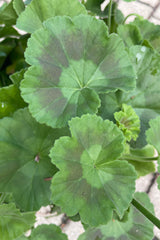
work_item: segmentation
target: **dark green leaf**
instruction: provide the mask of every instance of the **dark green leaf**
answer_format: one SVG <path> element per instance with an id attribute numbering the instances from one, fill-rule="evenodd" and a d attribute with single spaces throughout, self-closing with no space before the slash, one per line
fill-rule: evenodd
<path id="1" fill-rule="evenodd" d="M 151 163 L 151 159 L 155 157 L 155 148 L 151 145 L 146 145 L 146 146 L 140 149 L 137 148 L 137 149 L 130 148 L 130 152 L 129 154 L 122 157 L 122 159 L 126 159 L 128 162 L 134 166 L 137 173 L 138 177 L 147 175 L 147 174 L 155 172 L 155 165 L 152 161 Z"/>
<path id="2" fill-rule="evenodd" d="M 25 101 L 29 103 L 32 115 L 41 123 L 45 123 L 50 126 L 55 127 L 61 127 L 66 125 L 68 120 L 75 116 L 80 116 L 86 113 L 96 113 L 100 104 L 98 93 L 114 91 L 121 89 L 127 91 L 134 89 L 135 85 L 135 73 L 123 45 L 122 41 L 117 35 L 113 34 L 108 37 L 108 33 L 106 25 L 102 21 L 90 16 L 81 15 L 71 19 L 68 17 L 55 17 L 48 20 L 44 23 L 45 28 L 39 30 L 34 33 L 29 41 L 26 53 L 26 61 L 33 66 L 27 71 L 21 85 L 22 95 Z"/>
<path id="3" fill-rule="evenodd" d="M 23 1 L 24 0 L 13 0 L 13 7 L 18 16 L 25 10 L 25 5 Z"/>
<path id="4" fill-rule="evenodd" d="M 53 224 L 49 224 L 51 225 L 41 225 L 34 229 L 32 232 L 31 237 L 30 235 L 29 240 L 49 240 L 53 239 L 58 240 L 66 240 L 68 239 L 66 234 L 62 233 L 61 229 L 55 225 Z"/>
<path id="5" fill-rule="evenodd" d="M 140 118 L 141 122 L 141 131 L 138 139 L 136 143 L 136 147 L 141 147 L 146 145 L 145 134 L 146 129 L 150 126 L 148 124 L 149 120 L 159 116 L 160 112 L 160 93 L 159 95 L 160 83 L 159 79 L 160 77 L 160 55 L 156 54 L 150 49 L 143 46 L 134 46 L 130 48 L 129 53 L 133 66 L 134 66 L 138 76 L 136 89 L 127 93 L 122 92 L 118 91 L 114 97 L 112 93 L 110 97 L 103 95 L 102 107 L 99 112 L 105 117 L 110 116 L 110 119 L 114 110 L 118 109 L 124 103 L 131 105 L 137 114 Z M 111 101 L 112 107 L 108 106 Z M 106 109 L 109 108 L 109 110 Z"/>
<path id="6" fill-rule="evenodd" d="M 151 45 L 158 51 L 160 51 L 160 25 L 156 25 L 152 23 L 145 19 L 146 20 L 137 18 L 130 24 L 136 25 L 139 29 L 143 37 L 143 39 L 145 39 L 149 41 L 150 41 Z"/>
<path id="7" fill-rule="evenodd" d="M 86 3 L 84 3 L 85 6 L 87 10 L 88 10 L 100 16 L 102 15 L 101 6 L 101 4 L 105 1 L 103 0 L 87 0 Z"/>
<path id="8" fill-rule="evenodd" d="M 10 3 L 5 5 L 0 8 L 0 24 L 6 24 L 8 26 L 14 25 L 16 23 L 17 15 L 13 7 L 13 0 Z"/>
<path id="9" fill-rule="evenodd" d="M 9 203 L 11 204 L 6 204 L 0 205 L 0 220 L 1 218 L 0 225 L 0 239 L 3 240 L 12 240 L 23 234 L 25 232 L 30 229 L 31 225 L 32 227 L 35 221 L 35 214 L 34 212 L 26 213 L 22 213 L 17 209 L 16 208 L 14 203 Z"/>
<path id="10" fill-rule="evenodd" d="M 158 116 L 158 117 L 149 121 L 149 124 L 150 128 L 146 131 L 147 141 L 147 142 L 155 147 L 159 154 L 160 154 L 160 116 Z"/>
<path id="11" fill-rule="evenodd" d="M 3 192 L 12 192 L 15 199 L 17 205 L 23 210 L 35 210 L 39 209 L 42 205 L 46 205 L 50 203 L 50 193 L 49 189 L 50 185 L 50 181 L 48 181 L 48 178 L 52 177 L 57 170 L 55 166 L 51 164 L 50 159 L 48 156 L 49 150 L 53 144 L 55 139 L 64 134 L 66 135 L 68 131 L 64 129 L 59 130 L 50 128 L 44 125 L 41 125 L 34 120 L 29 113 L 27 109 L 19 110 L 13 115 L 13 118 L 4 118 L 0 120 L 0 191 Z"/>
<path id="12" fill-rule="evenodd" d="M 11 116 L 16 110 L 20 108 L 24 108 L 27 105 L 23 100 L 20 95 L 20 92 L 17 86 L 15 85 L 10 85 L 7 87 L 0 88 L 0 118 L 2 118 L 6 116 Z"/>
<path id="13" fill-rule="evenodd" d="M 69 123 L 72 137 L 63 137 L 56 141 L 54 146 L 51 150 L 51 155 L 52 161 L 60 171 L 53 177 L 51 189 L 53 202 L 57 205 L 61 207 L 64 212 L 69 216 L 73 216 L 79 212 L 82 221 L 92 226 L 95 226 L 107 223 L 112 217 L 113 210 L 115 210 L 121 218 L 128 207 L 133 195 L 135 188 L 135 184 L 136 174 L 133 167 L 125 161 L 115 160 L 122 154 L 124 138 L 121 132 L 115 124 L 107 120 L 105 121 L 95 115 L 88 115 L 90 114 L 81 116 L 81 118 L 73 118 Z"/>
<path id="14" fill-rule="evenodd" d="M 4 27 L 0 27 L 0 38 L 4 37 L 13 36 L 19 36 L 20 35 L 16 30 L 15 28 L 14 30 L 14 28 L 10 26 L 6 27 L 8 26 L 2 26 Z"/>
<path id="15" fill-rule="evenodd" d="M 1 69 L 6 59 L 13 49 L 15 48 L 16 44 L 15 39 L 9 38 L 7 38 L 1 42 L 0 43 L 0 67 Z"/>
<path id="16" fill-rule="evenodd" d="M 77 239 L 79 240 L 139 240 L 137 239 L 144 240 L 151 240 L 153 237 L 153 227 L 152 223 L 139 212 L 135 207 L 131 206 L 129 210 L 125 215 L 122 220 L 118 219 L 115 215 L 111 221 L 106 225 L 103 225 L 97 228 L 90 228 Z M 148 197 L 147 194 L 143 193 L 135 193 L 135 198 L 144 204 L 147 208 L 148 209 L 153 212 L 153 206 L 150 202 Z"/>
<path id="17" fill-rule="evenodd" d="M 142 42 L 142 38 L 139 28 L 134 25 L 127 24 L 125 25 L 119 25 L 118 29 L 117 30 L 117 31 L 119 35 L 123 40 L 126 46 L 127 47 L 131 47 L 133 45 L 140 45 Z"/>
<path id="18" fill-rule="evenodd" d="M 36 0 L 32 0 L 30 4 L 27 7 L 24 12 L 22 12 L 17 21 L 17 27 L 27 32 L 32 33 L 39 28 L 43 27 L 42 23 L 49 18 L 56 16 L 61 16 L 66 15 L 72 17 L 81 14 L 87 14 L 87 12 L 84 6 L 77 0 L 51 0 L 53 1 L 47 0 Z"/>

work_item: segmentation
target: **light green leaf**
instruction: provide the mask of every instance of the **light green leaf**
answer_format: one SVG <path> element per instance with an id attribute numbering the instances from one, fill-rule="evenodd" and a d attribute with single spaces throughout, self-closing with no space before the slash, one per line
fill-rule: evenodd
<path id="1" fill-rule="evenodd" d="M 16 85 L 10 85 L 7 87 L 0 88 L 0 118 L 2 118 L 6 116 L 11 116 L 17 109 L 26 107 L 27 104 L 24 102 L 20 95 L 20 91 Z"/>
<path id="2" fill-rule="evenodd" d="M 17 209 L 14 203 L 9 203 L 11 204 L 6 204 L 0 205 L 0 239 L 3 240 L 12 240 L 16 238 L 21 235 L 32 227 L 35 221 L 35 214 L 34 212 L 22 213 Z"/>
<path id="3" fill-rule="evenodd" d="M 130 151 L 128 155 L 122 156 L 123 157 L 121 158 L 126 160 L 135 167 L 136 172 L 138 177 L 147 175 L 147 174 L 155 172 L 155 166 L 154 162 L 151 161 L 156 160 L 156 157 L 154 160 L 155 154 L 155 148 L 151 145 L 146 145 L 146 146 L 140 149 L 136 148 L 137 149 L 130 148 Z"/>
<path id="4" fill-rule="evenodd" d="M 17 15 L 13 7 L 13 1 L 14 0 L 10 1 L 10 3 L 5 5 L 0 8 L 0 24 L 6 24 L 8 26 L 14 25 L 16 23 Z"/>
<path id="5" fill-rule="evenodd" d="M 56 141 L 54 146 L 51 150 L 50 154 L 52 161 L 60 171 L 53 177 L 51 186 L 53 203 L 61 207 L 62 211 L 66 212 L 67 216 L 73 216 L 79 212 L 82 221 L 92 226 L 96 226 L 107 223 L 112 217 L 113 211 L 114 209 L 121 218 L 128 207 L 132 199 L 135 188 L 136 173 L 133 167 L 125 161 L 116 160 L 122 155 L 124 138 L 117 126 L 108 120 L 104 121 L 99 117 L 87 114 L 82 116 L 81 118 L 74 118 L 69 123 L 72 137 L 63 137 Z"/>
<path id="6" fill-rule="evenodd" d="M 49 18 L 56 16 L 61 16 L 66 15 L 72 17 L 81 14 L 87 14 L 87 12 L 84 6 L 77 0 L 51 0 L 53 1 L 47 0 L 36 0 L 32 0 L 31 2 L 23 12 L 22 12 L 17 21 L 17 27 L 27 32 L 32 33 L 43 26 L 42 23 Z"/>
<path id="7" fill-rule="evenodd" d="M 158 117 L 149 121 L 149 125 L 150 127 L 146 132 L 147 142 L 155 147 L 159 154 L 160 154 L 160 116 L 158 116 Z"/>
<path id="8" fill-rule="evenodd" d="M 125 104 L 122 104 L 122 110 L 118 112 L 115 112 L 114 115 L 116 121 L 118 126 L 122 131 L 127 141 L 131 141 L 131 139 L 136 140 L 139 134 L 140 130 L 140 121 L 138 116 L 135 112 L 132 107 Z"/>
<path id="9" fill-rule="evenodd" d="M 125 25 L 119 25 L 117 31 L 119 35 L 123 40 L 126 46 L 127 47 L 131 47 L 133 45 L 140 45 L 142 42 L 142 38 L 139 28 L 134 25 L 127 24 Z"/>
<path id="10" fill-rule="evenodd" d="M 60 127 L 65 126 L 72 117 L 79 116 L 86 113 L 96 113 L 100 104 L 98 93 L 114 91 L 121 89 L 127 91 L 134 89 L 135 85 L 135 74 L 121 39 L 115 34 L 108 36 L 108 31 L 104 22 L 95 18 L 90 16 L 81 15 L 71 19 L 68 17 L 55 17 L 48 20 L 44 23 L 44 28 L 39 30 L 34 33 L 29 41 L 27 50 L 25 56 L 28 63 L 32 65 L 26 73 L 21 85 L 22 96 L 29 104 L 29 108 L 33 116 L 41 123 L 45 123 L 50 126 L 55 127 Z"/>
<path id="11" fill-rule="evenodd" d="M 41 225 L 34 229 L 32 232 L 31 237 L 30 235 L 29 240 L 49 240 L 53 239 L 58 240 L 66 240 L 68 239 L 66 234 L 62 233 L 61 229 L 57 226 L 53 224 L 49 224 L 51 225 Z"/>
<path id="12" fill-rule="evenodd" d="M 137 18 L 130 24 L 132 24 L 138 27 L 143 37 L 143 39 L 145 39 L 149 41 L 154 48 L 158 51 L 160 51 L 160 25 L 156 25 L 145 19 L 146 20 Z"/>
<path id="13" fill-rule="evenodd" d="M 103 225 L 97 228 L 89 228 L 77 239 L 80 240 L 139 240 L 137 239 L 144 240 L 151 240 L 153 237 L 153 224 L 138 211 L 135 207 L 131 206 L 129 210 L 125 215 L 122 220 L 118 219 L 116 215 L 114 215 L 112 220 L 106 225 Z M 153 207 L 153 205 L 151 204 L 147 194 L 143 193 L 136 193 L 135 196 L 136 200 L 144 204 L 146 208 L 153 212 L 154 212 Z"/>
<path id="14" fill-rule="evenodd" d="M 53 144 L 55 139 L 63 135 L 68 133 L 68 131 L 64 129 L 59 130 L 50 128 L 44 125 L 41 125 L 34 120 L 29 113 L 27 109 L 21 109 L 14 113 L 13 118 L 4 118 L 0 120 L 0 188 L 0 192 L 12 192 L 15 199 L 16 204 L 23 210 L 30 211 L 39 209 L 42 205 L 46 205 L 50 203 L 50 193 L 49 189 L 50 185 L 50 181 L 48 181 L 48 178 L 52 177 L 57 170 L 55 166 L 51 164 L 50 159 L 48 156 L 49 150 Z"/>

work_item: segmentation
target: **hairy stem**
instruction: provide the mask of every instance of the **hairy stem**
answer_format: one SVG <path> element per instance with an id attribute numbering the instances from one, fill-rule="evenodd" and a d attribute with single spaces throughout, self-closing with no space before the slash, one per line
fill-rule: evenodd
<path id="1" fill-rule="evenodd" d="M 137 209 L 149 220 L 156 226 L 160 229 L 160 220 L 157 218 L 149 211 L 141 204 L 136 200 L 134 198 L 132 201 L 132 205 Z"/>

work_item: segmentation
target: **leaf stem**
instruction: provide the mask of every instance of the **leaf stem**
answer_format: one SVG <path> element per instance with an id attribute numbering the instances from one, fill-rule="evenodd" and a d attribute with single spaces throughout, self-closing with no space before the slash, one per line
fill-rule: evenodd
<path id="1" fill-rule="evenodd" d="M 132 200 L 132 205 L 138 210 L 149 220 L 156 226 L 160 229 L 160 220 L 157 218 L 149 211 L 141 204 L 135 199 Z"/>
<path id="2" fill-rule="evenodd" d="M 158 159 L 158 155 L 157 157 L 140 157 L 132 155 L 124 155 L 119 159 L 122 160 L 128 160 L 132 161 L 145 162 L 149 162 L 156 161 Z"/>
<path id="3" fill-rule="evenodd" d="M 112 8 L 112 2 L 113 4 L 112 0 L 110 0 L 109 7 L 108 21 L 108 25 L 109 33 L 110 33 L 111 26 L 111 22 Z"/>
<path id="4" fill-rule="evenodd" d="M 135 13 L 130 13 L 132 14 L 127 15 L 123 21 L 123 25 L 125 23 L 127 19 L 131 16 L 135 16 L 139 18 L 141 16 Z"/>

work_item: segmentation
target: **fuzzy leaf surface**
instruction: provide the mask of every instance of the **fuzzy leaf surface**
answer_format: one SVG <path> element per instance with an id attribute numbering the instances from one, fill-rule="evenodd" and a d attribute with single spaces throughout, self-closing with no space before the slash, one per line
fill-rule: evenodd
<path id="1" fill-rule="evenodd" d="M 59 130 L 50 128 L 44 125 L 41 125 L 34 120 L 27 109 L 21 109 L 14 113 L 13 118 L 6 117 L 0 120 L 0 188 L 0 192 L 12 192 L 15 199 L 16 204 L 23 210 L 30 211 L 39 209 L 42 205 L 46 205 L 50 203 L 50 193 L 49 189 L 50 185 L 50 181 L 46 181 L 45 179 L 53 176 L 53 175 L 57 170 L 55 166 L 51 164 L 50 159 L 48 156 L 49 150 L 53 144 L 55 139 L 67 133 L 63 129 Z"/>
<path id="2" fill-rule="evenodd" d="M 87 12 L 85 8 L 79 1 L 75 0 L 64 0 L 66 1 L 60 0 L 51 0 L 53 1 L 47 0 L 39 0 L 37 3 L 37 0 L 32 0 L 31 2 L 23 12 L 22 12 L 17 21 L 17 27 L 27 32 L 32 33 L 43 26 L 43 22 L 49 18 L 56 16 L 61 16 L 66 15 L 72 17 L 81 14 L 87 14 Z"/>
<path id="3" fill-rule="evenodd" d="M 100 104 L 99 93 L 104 92 L 116 91 L 118 88 L 127 91 L 132 90 L 135 86 L 135 74 L 121 39 L 115 34 L 108 36 L 108 31 L 104 22 L 95 18 L 90 16 L 81 15 L 71 19 L 68 17 L 57 17 L 47 20 L 44 24 L 44 28 L 39 30 L 34 33 L 29 41 L 26 53 L 26 60 L 31 66 L 26 73 L 21 85 L 22 96 L 29 104 L 29 108 L 33 116 L 41 123 L 45 123 L 50 126 L 55 127 L 60 127 L 65 126 L 72 117 L 79 116 L 86 113 L 96 113 Z"/>
<path id="4" fill-rule="evenodd" d="M 115 214 L 115 216 L 107 225 L 103 225 L 97 228 L 89 228 L 77 239 L 80 240 L 135 240 L 139 239 L 144 240 L 151 240 L 153 237 L 153 224 L 139 212 L 136 208 L 131 205 L 129 212 L 127 212 L 124 216 L 122 220 L 118 219 Z M 143 193 L 136 193 L 135 195 L 135 199 L 144 204 L 150 211 L 154 212 L 153 207 L 153 205 L 151 204 L 147 194 Z"/>
<path id="5" fill-rule="evenodd" d="M 21 213 L 16 207 L 14 203 L 10 203 L 8 204 L 4 204 L 0 205 L 0 239 L 3 240 L 12 240 L 16 238 L 21 235 L 28 230 L 34 225 L 35 219 L 35 213 L 33 212 Z"/>
<path id="6" fill-rule="evenodd" d="M 124 138 L 121 132 L 115 124 L 108 120 L 104 121 L 99 117 L 87 114 L 82 116 L 81 118 L 74 118 L 69 123 L 72 137 L 63 137 L 56 141 L 54 146 L 51 150 L 50 154 L 52 161 L 60 171 L 53 177 L 51 186 L 53 202 L 60 207 L 69 216 L 73 216 L 79 212 L 82 221 L 92 226 L 97 226 L 108 222 L 112 217 L 113 209 L 117 212 L 121 218 L 128 207 L 135 189 L 135 184 L 136 174 L 134 168 L 125 161 L 115 160 L 123 153 L 123 146 Z"/>

